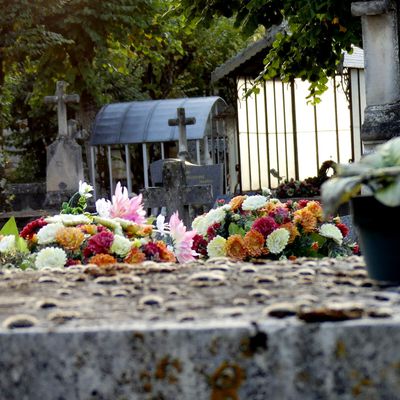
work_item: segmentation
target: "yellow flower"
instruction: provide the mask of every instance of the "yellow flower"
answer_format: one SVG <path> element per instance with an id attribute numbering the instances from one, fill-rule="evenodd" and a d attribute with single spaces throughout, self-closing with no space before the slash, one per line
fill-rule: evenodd
<path id="1" fill-rule="evenodd" d="M 239 209 L 241 206 L 246 197 L 247 196 L 237 196 L 232 198 L 229 204 L 231 208 L 232 213 L 233 212 Z"/>
<path id="2" fill-rule="evenodd" d="M 306 208 L 305 208 L 295 211 L 294 216 L 294 223 L 301 226 L 303 229 L 304 233 L 308 233 L 312 232 L 316 230 L 317 222 L 317 217 L 310 211 Z"/>
<path id="3" fill-rule="evenodd" d="M 309 211 L 316 217 L 319 222 L 322 221 L 323 211 L 321 206 L 319 202 L 315 201 L 309 201 L 306 206 L 305 209 L 307 209 Z"/>
<path id="4" fill-rule="evenodd" d="M 74 251 L 78 249 L 82 243 L 84 239 L 84 234 L 79 228 L 71 227 L 65 227 L 57 231 L 55 239 L 57 243 L 65 249 L 68 250 Z"/>

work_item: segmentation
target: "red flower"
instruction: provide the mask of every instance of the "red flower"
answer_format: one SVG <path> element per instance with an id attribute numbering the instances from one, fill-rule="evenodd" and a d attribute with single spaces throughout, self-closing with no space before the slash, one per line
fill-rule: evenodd
<path id="1" fill-rule="evenodd" d="M 269 217 L 261 217 L 257 219 L 256 219 L 253 224 L 251 228 L 261 233 L 264 237 L 265 238 L 273 231 L 278 228 L 278 224 L 275 222 L 273 218 Z"/>
<path id="2" fill-rule="evenodd" d="M 71 258 L 67 260 L 66 264 L 67 268 L 68 266 L 79 265 L 81 264 L 81 261 L 76 259 L 71 259 Z"/>
<path id="3" fill-rule="evenodd" d="M 336 226 L 341 232 L 343 237 L 346 237 L 347 236 L 349 232 L 349 228 L 343 223 L 337 223 Z"/>
<path id="4" fill-rule="evenodd" d="M 218 235 L 218 229 L 222 228 L 220 223 L 214 223 L 214 224 L 208 227 L 207 232 L 207 236 L 209 241 L 210 241 Z"/>
<path id="5" fill-rule="evenodd" d="M 91 254 L 108 253 L 109 250 L 114 240 L 114 236 L 112 232 L 108 231 L 103 231 L 89 238 L 87 246 L 84 251 L 85 256 L 87 257 Z"/>
<path id="6" fill-rule="evenodd" d="M 193 240 L 192 249 L 196 251 L 198 254 L 202 255 L 207 256 L 207 241 L 202 235 L 196 234 L 193 238 Z"/>
<path id="7" fill-rule="evenodd" d="M 309 201 L 310 200 L 302 199 L 298 201 L 298 205 L 299 209 L 306 207 Z"/>
<path id="8" fill-rule="evenodd" d="M 28 240 L 32 239 L 33 235 L 37 233 L 43 226 L 47 225 L 47 222 L 43 219 L 45 218 L 40 218 L 38 219 L 33 221 L 29 223 L 24 227 L 20 233 L 21 237 Z"/>
<path id="9" fill-rule="evenodd" d="M 358 255 L 360 255 L 360 249 L 358 244 L 355 244 L 353 248 L 353 254 Z"/>

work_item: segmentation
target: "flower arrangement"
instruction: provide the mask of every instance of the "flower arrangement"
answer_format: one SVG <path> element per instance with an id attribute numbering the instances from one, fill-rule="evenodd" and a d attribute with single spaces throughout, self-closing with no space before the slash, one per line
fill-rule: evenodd
<path id="1" fill-rule="evenodd" d="M 336 171 L 336 164 L 333 160 L 328 160 L 323 162 L 318 172 L 318 175 L 314 177 L 309 177 L 303 180 L 296 180 L 294 179 L 286 180 L 279 184 L 275 190 L 275 193 L 278 198 L 291 198 L 295 197 L 299 198 L 306 197 L 311 197 L 320 196 L 321 192 L 321 185 L 329 179 L 328 172 L 330 170 Z"/>
<path id="2" fill-rule="evenodd" d="M 104 199 L 96 200 L 96 214 L 86 213 L 87 199 L 91 197 L 92 186 L 80 181 L 78 193 L 74 194 L 69 202 L 63 203 L 60 214 L 54 216 L 40 218 L 27 224 L 18 235 L 14 226 L 12 232 L 7 228 L 9 234 L 0 234 L 0 256 L 5 260 L 20 260 L 20 266 L 24 268 L 31 267 L 39 269 L 46 267 L 61 268 L 78 264 L 93 264 L 102 265 L 116 263 L 137 263 L 147 260 L 178 262 L 193 261 L 196 254 L 192 247 L 195 232 L 187 230 L 176 212 L 166 224 L 164 216 L 146 219 L 141 195 L 129 198 L 127 189 L 118 184 L 111 201 Z M 23 252 L 25 257 L 18 257 Z"/>
<path id="3" fill-rule="evenodd" d="M 358 251 L 358 246 L 347 239 L 349 228 L 341 222 L 339 217 L 323 221 L 323 212 L 320 203 L 316 201 L 301 200 L 297 202 L 290 201 L 283 203 L 276 199 L 269 199 L 261 194 L 253 196 L 236 196 L 227 204 L 223 204 L 194 220 L 192 226 L 197 232 L 193 239 L 193 247 L 196 252 L 204 257 L 213 257 L 226 256 L 241 260 L 250 260 L 256 258 L 265 258 L 274 259 L 287 258 L 291 259 L 302 256 L 313 257 L 328 257 L 346 256 Z"/>

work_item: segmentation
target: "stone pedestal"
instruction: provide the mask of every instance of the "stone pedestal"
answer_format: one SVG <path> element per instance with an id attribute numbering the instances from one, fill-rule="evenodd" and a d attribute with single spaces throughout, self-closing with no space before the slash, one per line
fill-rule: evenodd
<path id="1" fill-rule="evenodd" d="M 0 272 L 0 398 L 6 400 L 104 399 L 115 400 L 240 400 L 341 400 L 368 399 L 393 400 L 399 398 L 400 295 L 398 287 L 381 287 L 366 278 L 362 257 L 339 260 L 334 259 L 268 262 L 261 264 L 239 263 L 221 259 L 212 262 L 183 265 L 148 262 L 123 268 L 118 265 L 103 270 L 103 277 L 98 269 L 74 266 L 63 270 L 25 271 L 8 270 Z"/>
<path id="2" fill-rule="evenodd" d="M 356 16 L 361 16 L 362 22 L 363 44 L 365 59 L 366 101 L 367 105 L 365 112 L 361 135 L 365 153 L 372 151 L 377 145 L 400 134 L 400 65 L 398 7 L 397 2 L 392 0 L 375 0 L 373 1 L 362 1 L 352 3 L 352 13 Z"/>

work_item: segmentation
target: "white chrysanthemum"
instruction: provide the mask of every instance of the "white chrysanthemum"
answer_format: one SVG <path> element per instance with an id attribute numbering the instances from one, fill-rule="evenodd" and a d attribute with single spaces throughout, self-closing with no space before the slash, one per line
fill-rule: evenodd
<path id="1" fill-rule="evenodd" d="M 227 256 L 226 255 L 226 239 L 218 235 L 209 242 L 207 246 L 207 251 L 208 255 L 210 258 Z"/>
<path id="2" fill-rule="evenodd" d="M 232 207 L 231 206 L 230 204 L 223 204 L 225 205 L 221 206 L 222 209 L 226 211 L 230 211 Z"/>
<path id="3" fill-rule="evenodd" d="M 38 244 L 42 245 L 45 244 L 49 244 L 55 242 L 55 237 L 57 233 L 59 230 L 64 228 L 63 224 L 59 222 L 55 223 L 48 223 L 50 224 L 44 226 L 38 231 L 37 236 Z"/>
<path id="4" fill-rule="evenodd" d="M 336 243 L 340 245 L 342 244 L 343 236 L 339 228 L 332 224 L 326 223 L 320 227 L 319 231 L 320 235 L 324 237 L 333 239 Z"/>
<path id="5" fill-rule="evenodd" d="M 59 214 L 57 215 L 45 218 L 45 221 L 49 224 L 61 223 L 65 226 L 75 226 L 83 224 L 89 224 L 91 223 L 91 219 L 85 215 L 83 214 L 73 215 L 75 214 Z"/>
<path id="6" fill-rule="evenodd" d="M 257 210 L 261 208 L 265 205 L 267 201 L 267 197 L 260 195 L 252 195 L 254 196 L 249 196 L 243 201 L 242 205 L 242 209 L 245 210 Z"/>
<path id="7" fill-rule="evenodd" d="M 211 209 L 205 216 L 206 220 L 207 227 L 208 227 L 216 223 L 220 223 L 223 222 L 226 216 L 226 211 L 223 207 L 219 207 L 215 209 Z"/>
<path id="8" fill-rule="evenodd" d="M 92 195 L 90 192 L 93 191 L 93 187 L 85 182 L 80 180 L 79 183 L 79 188 L 78 190 L 79 194 L 87 199 L 93 196 Z"/>
<path id="9" fill-rule="evenodd" d="M 13 235 L 6 235 L 5 237 L 4 235 L 0 241 L 0 253 L 7 253 L 12 251 L 15 250 L 16 242 L 15 236 Z"/>
<path id="10" fill-rule="evenodd" d="M 206 217 L 206 215 L 200 215 L 195 218 L 192 223 L 192 228 L 194 231 L 195 229 L 197 233 L 203 236 L 206 236 L 208 227 Z"/>
<path id="11" fill-rule="evenodd" d="M 110 212 L 112 205 L 112 204 L 110 201 L 103 198 L 98 200 L 97 200 L 95 204 L 97 213 L 98 213 L 100 217 L 106 218 L 110 216 Z"/>
<path id="12" fill-rule="evenodd" d="M 268 236 L 266 240 L 266 244 L 269 251 L 273 254 L 278 254 L 282 252 L 285 248 L 289 240 L 290 236 L 290 234 L 288 230 L 284 228 L 278 228 L 268 235 Z"/>
<path id="13" fill-rule="evenodd" d="M 47 267 L 52 268 L 63 268 L 67 261 L 67 256 L 64 250 L 60 248 L 51 247 L 47 247 L 38 252 L 35 262 L 35 267 L 39 269 Z"/>
<path id="14" fill-rule="evenodd" d="M 114 253 L 118 255 L 118 256 L 125 257 L 131 249 L 132 247 L 132 242 L 128 239 L 123 236 L 119 235 L 114 235 L 114 239 L 110 249 L 112 253 Z"/>

